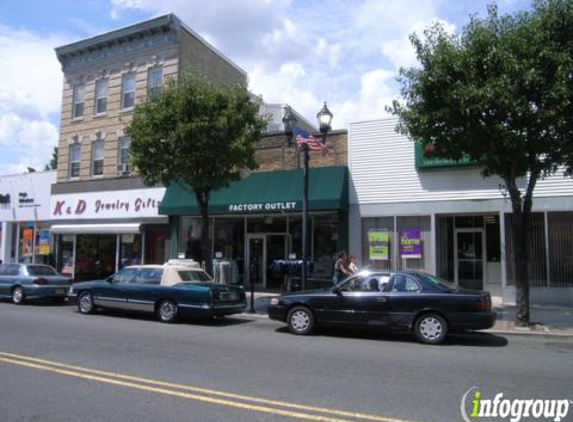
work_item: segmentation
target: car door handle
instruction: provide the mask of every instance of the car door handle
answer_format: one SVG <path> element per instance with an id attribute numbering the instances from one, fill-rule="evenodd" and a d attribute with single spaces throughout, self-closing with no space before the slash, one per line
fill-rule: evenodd
<path id="1" fill-rule="evenodd" d="M 375 300 L 378 302 L 386 302 L 387 300 L 387 298 L 385 297 L 379 297 Z"/>

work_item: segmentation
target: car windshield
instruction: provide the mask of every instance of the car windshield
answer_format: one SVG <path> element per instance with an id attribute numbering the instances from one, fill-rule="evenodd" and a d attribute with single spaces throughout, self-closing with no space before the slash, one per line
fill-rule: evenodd
<path id="1" fill-rule="evenodd" d="M 41 265 L 28 265 L 27 268 L 29 275 L 34 276 L 51 276 L 58 275 L 58 274 L 55 269 L 49 266 Z"/>
<path id="2" fill-rule="evenodd" d="M 450 291 L 454 291 L 456 288 L 455 284 L 452 283 L 436 276 L 428 274 L 418 274 L 419 277 L 424 280 L 435 286 L 436 286 L 442 290 Z"/>
<path id="3" fill-rule="evenodd" d="M 211 280 L 208 274 L 203 271 L 185 270 L 178 270 L 178 274 L 183 282 L 210 282 Z"/>

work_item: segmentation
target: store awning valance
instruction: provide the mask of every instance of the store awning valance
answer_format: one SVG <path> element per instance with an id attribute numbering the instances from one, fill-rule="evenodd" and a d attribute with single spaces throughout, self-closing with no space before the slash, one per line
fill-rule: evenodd
<path id="1" fill-rule="evenodd" d="M 227 187 L 211 193 L 209 208 L 210 214 L 268 214 L 298 212 L 302 211 L 303 169 L 295 170 L 251 173 L 247 178 L 233 182 Z M 309 173 L 309 211 L 338 210 L 346 210 L 348 206 L 348 169 L 344 167 L 327 167 L 323 168 L 310 168 Z M 165 215 L 200 215 L 195 196 L 190 189 L 179 183 L 175 183 L 169 186 L 159 208 L 159 213 Z"/>
<path id="2" fill-rule="evenodd" d="M 60 224 L 52 225 L 50 229 L 52 233 L 61 234 L 135 234 L 140 233 L 140 228 L 141 224 L 137 223 L 123 223 L 121 224 Z"/>

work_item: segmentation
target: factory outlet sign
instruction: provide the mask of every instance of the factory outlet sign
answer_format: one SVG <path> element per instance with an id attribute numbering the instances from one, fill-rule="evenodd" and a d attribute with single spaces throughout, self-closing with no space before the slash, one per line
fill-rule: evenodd
<path id="1" fill-rule="evenodd" d="M 159 217 L 158 208 L 165 193 L 165 188 L 152 188 L 132 190 L 93 192 L 77 194 L 71 194 L 51 195 L 51 218 L 57 220 L 74 219 L 96 219 L 152 217 Z"/>
<path id="2" fill-rule="evenodd" d="M 297 209 L 297 202 L 267 202 L 265 203 L 254 203 L 232 204 L 229 205 L 229 211 L 233 213 L 263 212 L 271 212 L 294 211 Z"/>

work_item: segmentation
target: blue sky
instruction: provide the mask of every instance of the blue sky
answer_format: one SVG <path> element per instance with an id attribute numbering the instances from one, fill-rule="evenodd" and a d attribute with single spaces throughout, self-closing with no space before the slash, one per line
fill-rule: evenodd
<path id="1" fill-rule="evenodd" d="M 470 0 L 219 0 L 50 0 L 24 0 L 18 1 L 0 0 L 0 174 L 23 172 L 29 166 L 39 169 L 49 162 L 52 148 L 57 145 L 61 103 L 62 72 L 54 53 L 55 47 L 168 12 L 174 12 L 194 30 L 249 73 L 249 88 L 270 103 L 288 103 L 312 121 L 325 100 L 334 114 L 334 128 L 346 128 L 349 122 L 388 117 L 383 108 L 397 97 L 397 86 L 394 79 L 399 67 L 415 65 L 415 58 L 407 36 L 414 31 L 420 32 L 434 21 L 439 20 L 451 31 L 459 32 L 467 22 L 471 14 L 485 15 L 487 6 L 492 1 Z M 530 9 L 530 1 L 516 0 L 501 0 L 496 3 L 503 14 Z"/>

